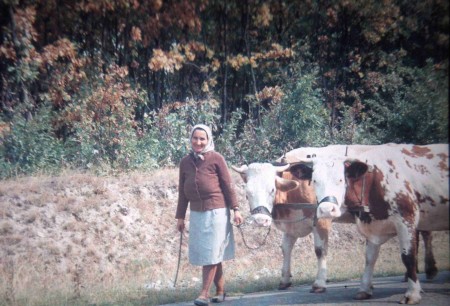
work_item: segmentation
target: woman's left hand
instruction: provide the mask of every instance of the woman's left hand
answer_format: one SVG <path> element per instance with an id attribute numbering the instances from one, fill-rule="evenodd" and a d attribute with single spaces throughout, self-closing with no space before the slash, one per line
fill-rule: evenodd
<path id="1" fill-rule="evenodd" d="M 234 211 L 234 221 L 236 225 L 238 225 L 242 224 L 244 219 L 243 218 L 240 212 L 241 211 Z"/>

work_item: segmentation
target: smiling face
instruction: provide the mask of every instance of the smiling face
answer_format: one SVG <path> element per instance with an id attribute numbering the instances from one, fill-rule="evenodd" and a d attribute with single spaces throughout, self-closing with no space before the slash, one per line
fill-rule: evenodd
<path id="1" fill-rule="evenodd" d="M 191 139 L 191 144 L 192 148 L 195 153 L 201 153 L 207 145 L 208 143 L 208 138 L 207 134 L 204 130 L 200 129 L 196 129 L 193 133 Z"/>

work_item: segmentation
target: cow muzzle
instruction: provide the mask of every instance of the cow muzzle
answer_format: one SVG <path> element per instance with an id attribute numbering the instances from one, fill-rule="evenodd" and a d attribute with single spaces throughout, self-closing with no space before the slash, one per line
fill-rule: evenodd
<path id="1" fill-rule="evenodd" d="M 333 196 L 327 196 L 320 201 L 318 205 L 317 212 L 317 218 L 337 218 L 341 216 L 341 213 L 340 208 L 338 204 L 337 198 Z"/>
<path id="2" fill-rule="evenodd" d="M 251 211 L 251 220 L 255 222 L 257 226 L 264 227 L 272 226 L 271 225 L 272 221 L 272 217 L 270 211 L 264 206 L 259 206 L 257 207 Z"/>

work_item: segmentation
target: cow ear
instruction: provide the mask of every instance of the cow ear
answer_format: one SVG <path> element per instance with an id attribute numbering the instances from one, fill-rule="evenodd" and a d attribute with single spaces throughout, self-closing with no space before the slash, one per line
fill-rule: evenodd
<path id="1" fill-rule="evenodd" d="M 243 165 L 240 167 L 238 167 L 231 165 L 231 167 L 234 171 L 238 172 L 245 183 L 247 183 L 247 176 L 246 174 L 248 167 L 247 165 Z"/>
<path id="2" fill-rule="evenodd" d="M 239 167 L 232 165 L 231 168 L 235 171 L 239 173 L 243 173 L 247 171 L 248 167 L 247 165 L 243 165 Z"/>
<path id="3" fill-rule="evenodd" d="M 369 167 L 367 164 L 357 160 L 348 160 L 344 162 L 345 170 L 346 177 L 351 178 L 358 178 L 365 174 L 368 171 Z"/>
<path id="4" fill-rule="evenodd" d="M 284 179 L 277 176 L 275 178 L 275 183 L 277 190 L 284 192 L 286 192 L 294 189 L 298 187 L 299 185 L 299 183 L 297 181 Z"/>

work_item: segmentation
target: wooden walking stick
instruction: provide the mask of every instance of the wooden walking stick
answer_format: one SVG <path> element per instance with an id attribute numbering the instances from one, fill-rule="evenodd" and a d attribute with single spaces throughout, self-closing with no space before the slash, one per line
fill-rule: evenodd
<path id="1" fill-rule="evenodd" d="M 179 247 L 178 262 L 177 267 L 176 274 L 174 282 L 174 287 L 176 287 L 177 277 L 178 279 L 178 274 L 180 266 L 181 257 L 182 243 L 183 235 L 183 231 L 180 231 L 180 243 Z"/>

